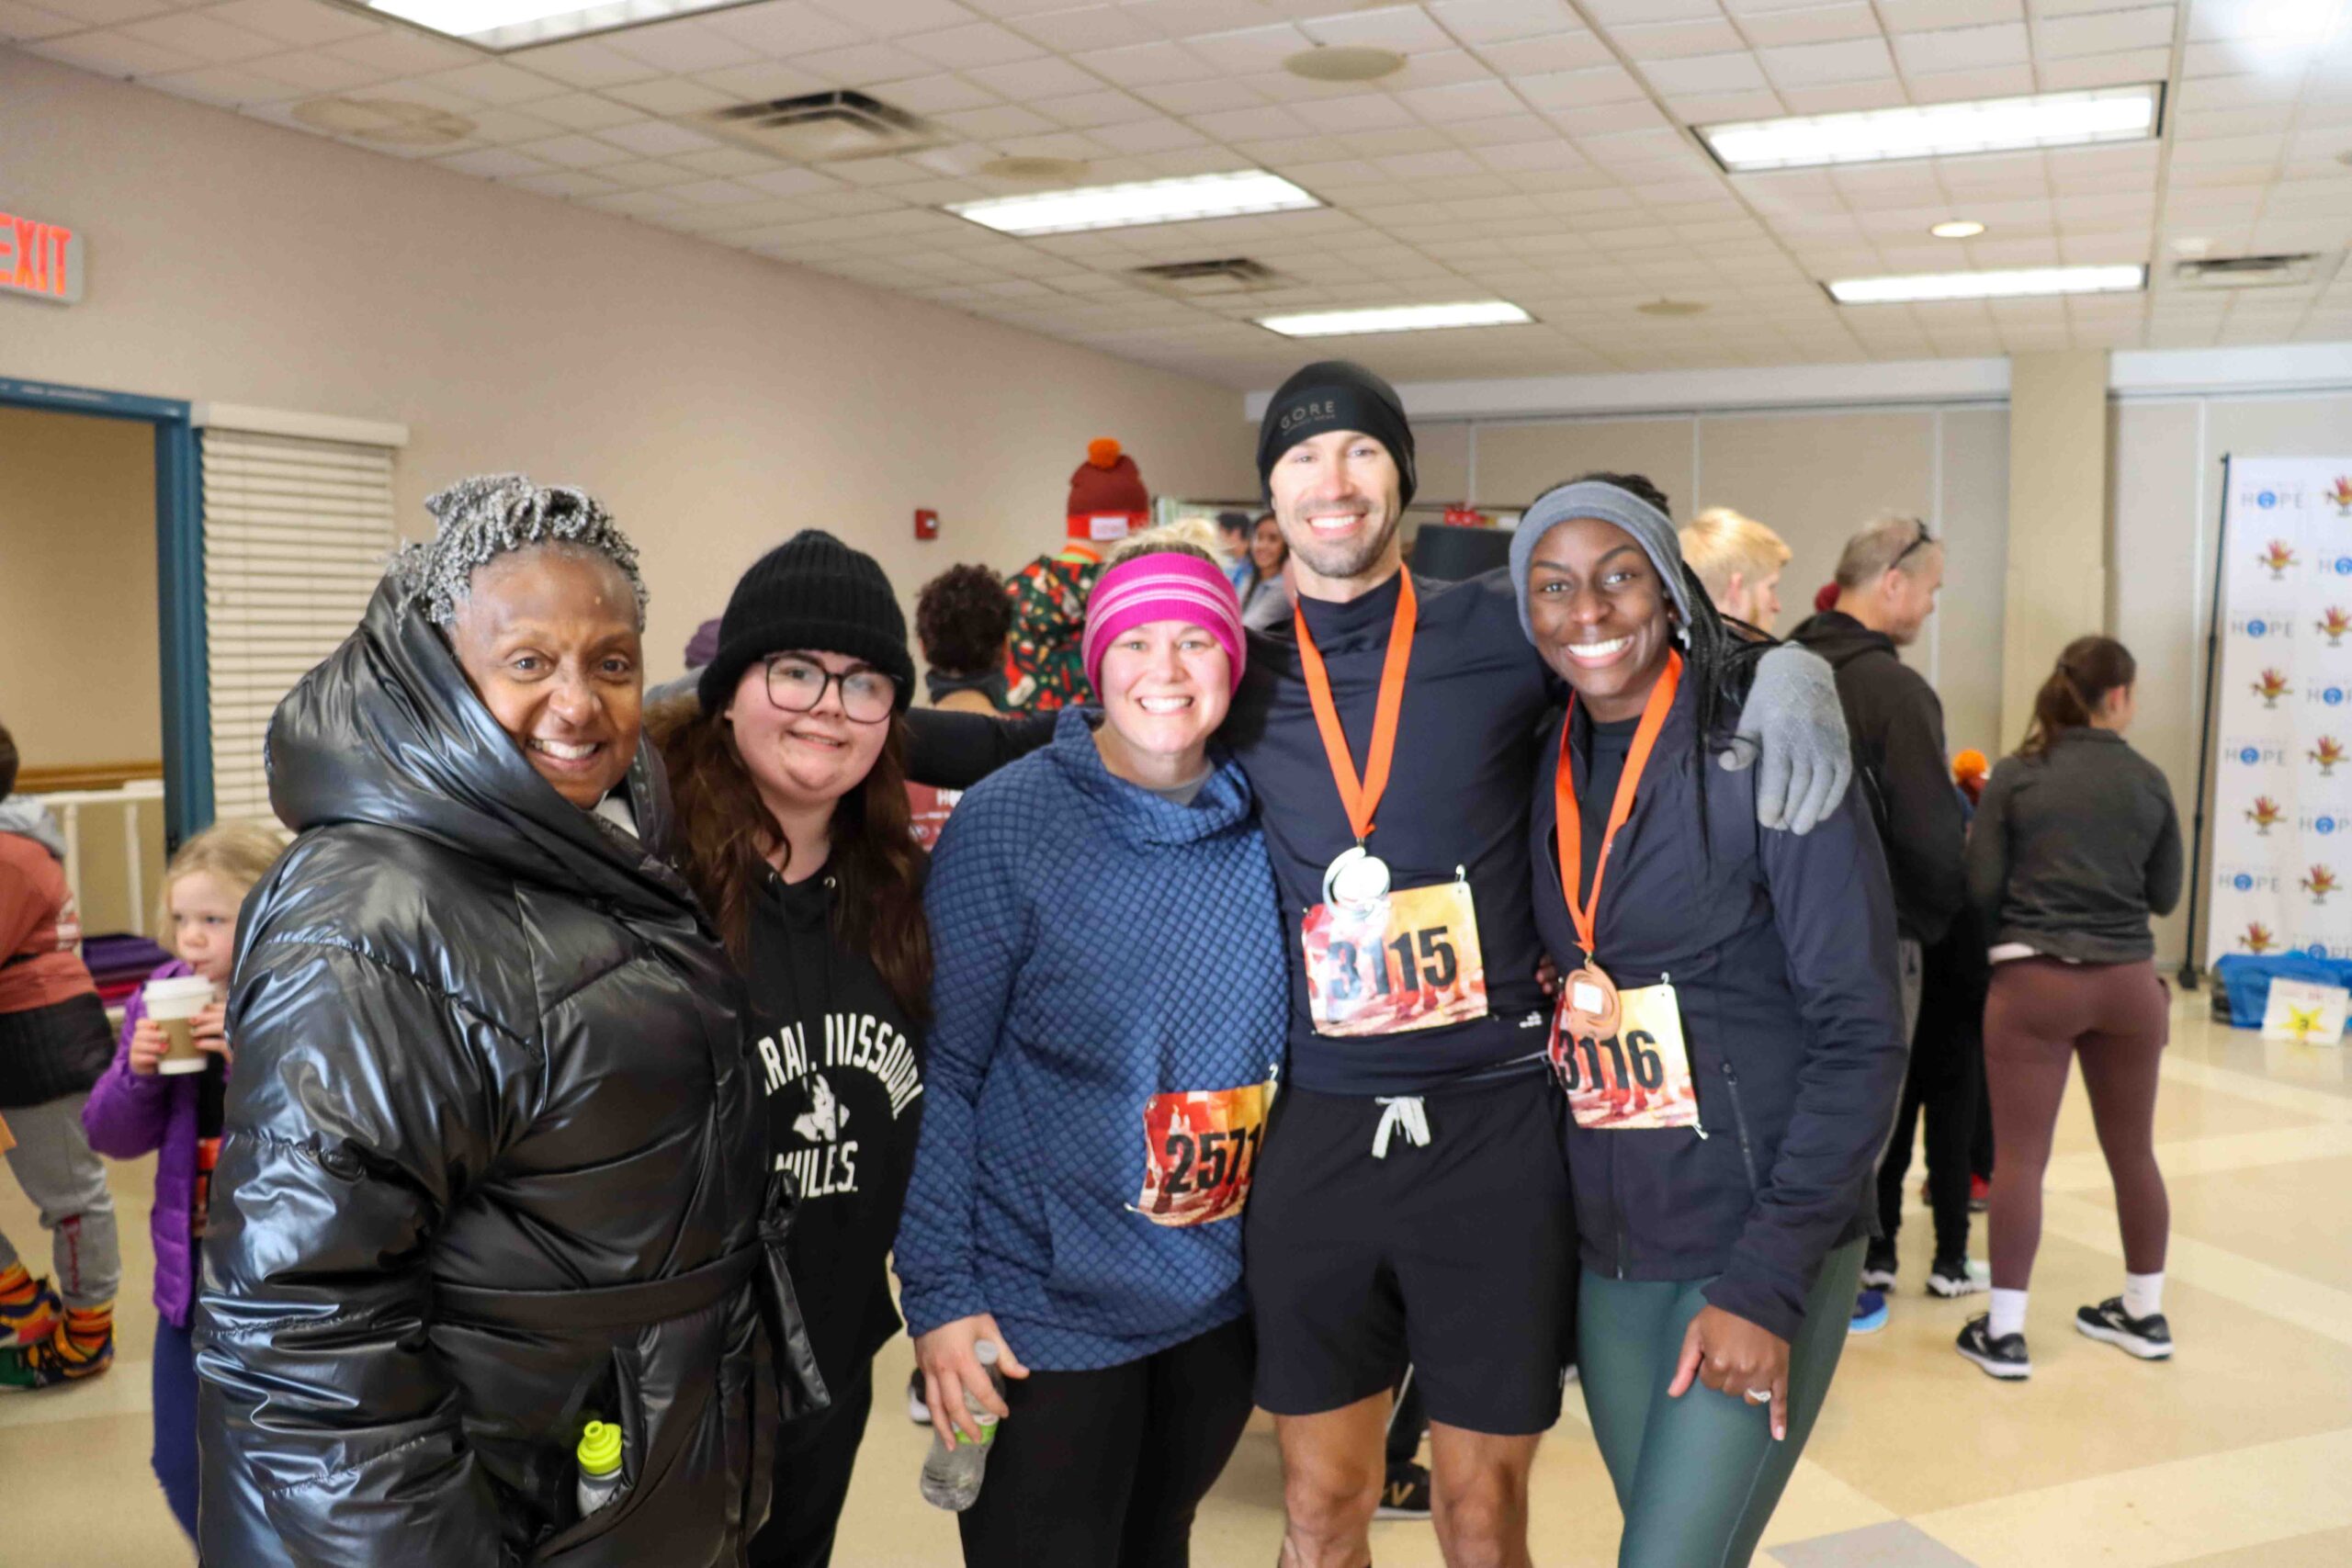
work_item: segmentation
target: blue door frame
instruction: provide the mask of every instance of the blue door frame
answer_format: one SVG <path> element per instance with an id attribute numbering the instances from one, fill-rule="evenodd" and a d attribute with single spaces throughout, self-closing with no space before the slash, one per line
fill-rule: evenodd
<path id="1" fill-rule="evenodd" d="M 145 423 L 154 429 L 159 637 L 167 847 L 173 849 L 211 822 L 214 811 L 208 689 L 207 638 L 198 496 L 198 440 L 187 402 L 0 378 L 0 404 Z"/>

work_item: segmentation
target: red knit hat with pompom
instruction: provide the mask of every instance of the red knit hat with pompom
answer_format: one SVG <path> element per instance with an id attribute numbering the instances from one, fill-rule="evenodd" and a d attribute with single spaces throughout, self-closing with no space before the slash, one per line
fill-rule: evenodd
<path id="1" fill-rule="evenodd" d="M 1102 436 L 1089 443 L 1087 459 L 1071 475 L 1067 509 L 1071 537 L 1114 540 L 1148 525 L 1152 502 L 1133 458 L 1125 455 L 1117 440 Z M 1124 519 L 1125 526 L 1113 520 Z"/>

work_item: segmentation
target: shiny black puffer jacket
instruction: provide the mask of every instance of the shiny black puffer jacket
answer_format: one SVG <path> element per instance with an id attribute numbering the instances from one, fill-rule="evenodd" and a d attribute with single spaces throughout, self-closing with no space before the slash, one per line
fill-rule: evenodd
<path id="1" fill-rule="evenodd" d="M 207 1236 L 198 1320 L 203 1561 L 236 1568 L 735 1563 L 766 1510 L 768 1435 L 778 1412 L 755 1270 L 782 1257 L 777 1214 L 763 1219 L 766 1142 L 740 1031 L 741 986 L 688 889 L 658 856 L 672 833 L 666 783 L 650 749 L 641 749 L 628 783 L 640 840 L 559 797 L 474 696 L 444 638 L 385 585 L 355 635 L 285 700 L 269 731 L 272 804 L 300 837 L 244 908 L 227 1028 L 236 1052 Z M 623 1426 L 625 1490 L 584 1521 L 577 1517 L 575 1441 L 591 1416 Z M 786 1302 L 783 1360 L 811 1367 Z"/>

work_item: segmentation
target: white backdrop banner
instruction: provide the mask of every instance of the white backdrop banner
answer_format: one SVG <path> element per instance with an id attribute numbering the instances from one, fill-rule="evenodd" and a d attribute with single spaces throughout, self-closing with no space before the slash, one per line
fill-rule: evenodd
<path id="1" fill-rule="evenodd" d="M 2207 963 L 2229 953 L 2295 953 L 2352 959 L 2352 458 L 2233 458 L 2230 466 L 2222 606 L 2223 635 L 2219 680 Z"/>

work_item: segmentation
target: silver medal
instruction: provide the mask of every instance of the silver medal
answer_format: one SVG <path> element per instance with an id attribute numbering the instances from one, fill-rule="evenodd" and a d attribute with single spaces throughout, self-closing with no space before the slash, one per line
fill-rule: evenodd
<path id="1" fill-rule="evenodd" d="M 1361 908 L 1374 905 L 1386 898 L 1391 887 L 1390 871 L 1385 861 L 1370 853 L 1363 845 L 1357 845 L 1342 852 L 1328 866 L 1324 880 L 1325 903 L 1345 908 Z"/>

